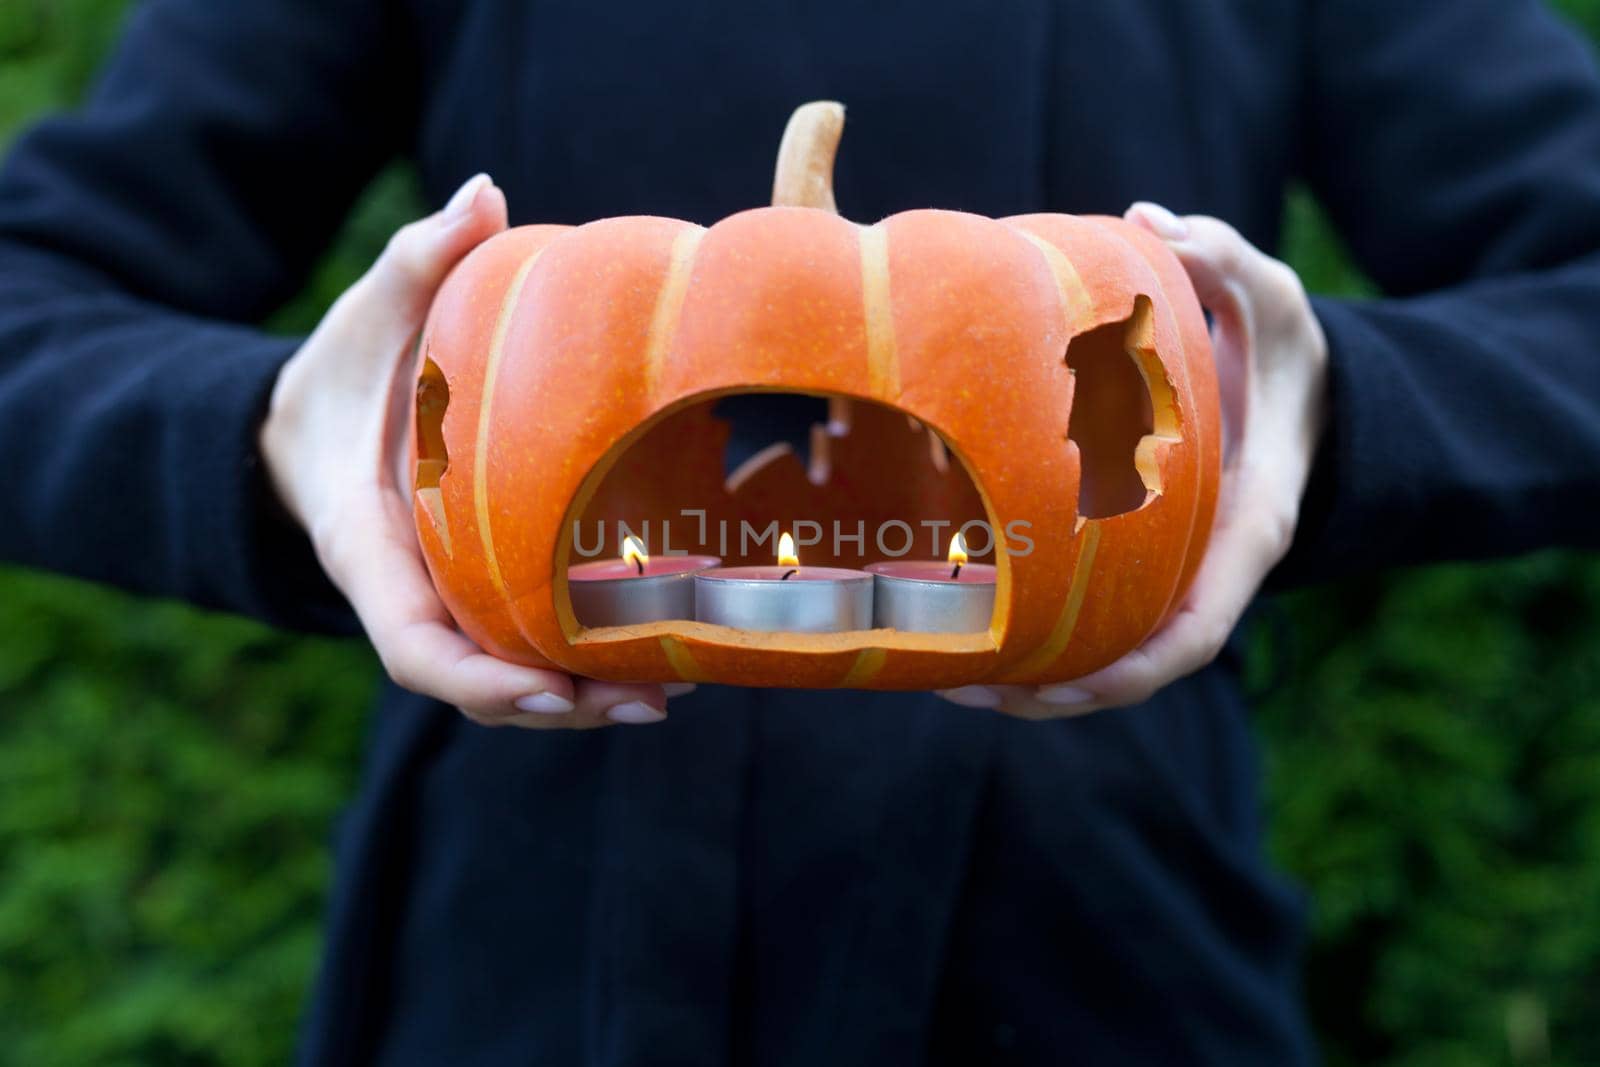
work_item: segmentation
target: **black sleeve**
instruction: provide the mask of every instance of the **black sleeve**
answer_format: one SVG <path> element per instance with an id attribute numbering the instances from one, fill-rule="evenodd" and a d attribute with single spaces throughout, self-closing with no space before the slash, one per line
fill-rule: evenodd
<path id="1" fill-rule="evenodd" d="M 276 513 L 256 456 L 255 434 L 278 368 L 297 344 L 250 328 L 295 292 L 363 184 L 406 143 L 414 107 L 394 5 L 371 0 L 152 0 L 136 8 L 119 49 L 83 110 L 45 123 L 21 137 L 0 173 L 0 455 L 6 457 L 6 501 L 0 526 L 0 557 L 302 627 L 349 629 L 349 614 L 318 569 L 304 538 Z"/>
<path id="2" fill-rule="evenodd" d="M 1600 546 L 1600 78 L 1587 44 L 1537 0 L 1313 0 L 1305 108 L 1303 172 L 1360 263 L 1390 297 L 1371 301 L 1314 300 L 1330 344 L 1331 420 L 1308 490 L 1301 530 L 1272 584 L 1305 582 L 1384 565 L 1511 554 L 1540 546 Z"/>

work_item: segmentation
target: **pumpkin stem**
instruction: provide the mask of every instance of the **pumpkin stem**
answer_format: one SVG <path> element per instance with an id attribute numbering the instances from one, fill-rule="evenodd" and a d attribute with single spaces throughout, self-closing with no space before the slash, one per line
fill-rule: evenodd
<path id="1" fill-rule="evenodd" d="M 844 106 L 836 101 L 814 101 L 802 105 L 793 112 L 786 126 L 778 151 L 772 198 L 772 205 L 816 208 L 838 213 L 833 190 L 833 166 L 844 120 Z"/>

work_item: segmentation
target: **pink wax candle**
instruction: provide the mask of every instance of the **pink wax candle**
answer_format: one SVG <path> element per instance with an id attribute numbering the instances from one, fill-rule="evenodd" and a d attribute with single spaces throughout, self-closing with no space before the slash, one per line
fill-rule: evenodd
<path id="1" fill-rule="evenodd" d="M 720 565 L 720 558 L 709 556 L 649 556 L 636 537 L 625 537 L 622 558 L 592 561 L 568 566 L 568 593 L 577 622 L 588 627 L 623 625 L 669 619 L 692 619 L 694 615 L 694 574 Z"/>

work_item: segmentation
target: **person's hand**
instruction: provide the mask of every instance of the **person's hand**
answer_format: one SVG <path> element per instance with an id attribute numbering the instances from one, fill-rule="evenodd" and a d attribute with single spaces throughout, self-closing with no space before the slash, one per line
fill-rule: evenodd
<path id="1" fill-rule="evenodd" d="M 1271 568 L 1286 554 L 1297 526 L 1300 504 L 1325 419 L 1327 345 L 1300 281 L 1292 268 L 1258 251 L 1226 223 L 1203 215 L 1178 218 L 1157 204 L 1135 203 L 1124 217 L 1161 237 L 1182 261 L 1202 303 L 1212 313 L 1214 350 L 1225 426 L 1224 467 L 1210 545 L 1193 583 L 1177 611 L 1139 647 L 1103 669 L 1069 683 L 1044 687 L 972 686 L 940 694 L 959 705 L 991 708 L 1030 719 L 1055 718 L 1140 703 L 1167 685 L 1214 660 Z"/>
<path id="2" fill-rule="evenodd" d="M 453 265 L 478 244 L 507 228 L 505 195 L 483 174 L 461 186 L 443 210 L 399 229 L 372 267 L 340 297 L 305 343 L 281 370 L 260 435 L 260 449 L 273 485 L 286 509 L 308 532 L 321 565 L 354 608 L 390 677 L 402 687 L 450 703 L 480 724 L 534 727 L 579 727 L 660 721 L 667 697 L 661 685 L 605 683 L 505 662 L 483 652 L 457 630 L 429 578 L 415 535 L 404 454 L 414 368 L 413 344 L 435 291 Z"/>

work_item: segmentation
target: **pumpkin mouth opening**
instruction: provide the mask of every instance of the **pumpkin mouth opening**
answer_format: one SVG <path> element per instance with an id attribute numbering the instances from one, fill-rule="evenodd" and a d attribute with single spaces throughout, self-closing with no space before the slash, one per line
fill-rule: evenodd
<path id="1" fill-rule="evenodd" d="M 944 434 L 915 416 L 881 402 L 846 396 L 751 388 L 704 392 L 670 407 L 614 445 L 590 472 L 565 517 L 555 561 L 556 607 L 569 642 L 600 643 L 646 636 L 703 638 L 723 645 L 805 651 L 858 648 L 988 651 L 1001 642 L 1008 576 L 1005 530 L 997 524 L 984 493 Z M 801 568 L 861 569 L 870 564 L 899 561 L 946 562 L 954 533 L 963 533 L 970 579 L 996 567 L 994 606 L 977 622 L 971 612 L 956 632 L 932 632 L 877 625 L 829 633 L 736 629 L 686 617 L 613 626 L 574 607 L 568 565 L 620 558 L 630 535 L 652 556 L 713 556 L 725 567 L 776 565 L 780 536 L 792 536 Z"/>

